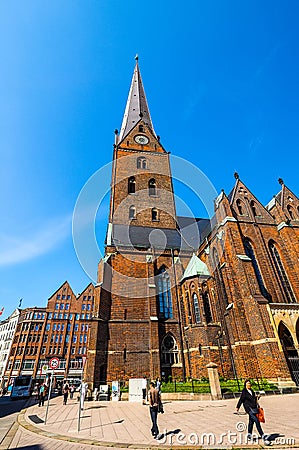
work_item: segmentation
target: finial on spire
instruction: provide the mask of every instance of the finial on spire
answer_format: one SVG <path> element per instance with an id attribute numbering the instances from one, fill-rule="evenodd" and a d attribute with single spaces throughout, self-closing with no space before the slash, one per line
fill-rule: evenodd
<path id="1" fill-rule="evenodd" d="M 135 57 L 136 62 L 138 62 L 139 58 L 138 54 L 136 54 Z"/>
<path id="2" fill-rule="evenodd" d="M 238 180 L 239 179 L 239 175 L 236 171 L 234 174 L 235 179 Z"/>
<path id="3" fill-rule="evenodd" d="M 282 178 L 278 178 L 278 181 L 280 185 L 283 185 L 284 183 Z"/>

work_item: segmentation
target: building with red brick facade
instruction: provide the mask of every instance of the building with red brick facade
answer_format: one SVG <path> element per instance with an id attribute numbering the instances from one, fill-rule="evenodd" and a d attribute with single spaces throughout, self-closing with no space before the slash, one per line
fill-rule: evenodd
<path id="1" fill-rule="evenodd" d="M 27 308 L 21 311 L 13 339 L 9 356 L 4 374 L 4 385 L 10 384 L 12 379 L 20 375 L 31 375 L 34 379 L 43 378 L 50 373 L 49 362 L 51 358 L 55 357 L 59 358 L 59 367 L 55 371 L 55 375 L 58 382 L 66 378 L 81 379 L 85 365 L 88 343 L 90 321 L 94 308 L 94 284 L 89 284 L 82 293 L 75 295 L 68 282 L 65 282 L 49 299 L 46 307 Z M 43 366 L 49 367 L 46 371 L 42 370 Z"/>
<path id="2" fill-rule="evenodd" d="M 89 347 L 87 353 L 86 377 L 96 383 L 141 376 L 185 379 L 186 377 L 199 378 L 207 375 L 206 365 L 211 362 L 217 363 L 220 374 L 226 377 L 261 377 L 281 383 L 299 383 L 299 264 L 299 200 L 280 180 L 281 191 L 264 207 L 235 173 L 235 185 L 228 196 L 223 191 L 215 200 L 213 218 L 209 219 L 177 217 L 174 196 L 169 154 L 164 148 L 155 132 L 148 108 L 137 60 L 120 133 L 116 129 L 111 188 L 110 213 L 105 245 L 105 255 L 98 266 L 98 282 L 95 288 L 95 305 L 91 322 Z"/>

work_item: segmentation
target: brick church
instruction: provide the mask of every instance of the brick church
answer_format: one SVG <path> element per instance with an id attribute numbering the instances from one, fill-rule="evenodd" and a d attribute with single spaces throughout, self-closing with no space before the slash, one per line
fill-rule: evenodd
<path id="1" fill-rule="evenodd" d="M 210 219 L 177 216 L 174 195 L 169 154 L 154 131 L 137 60 L 121 128 L 115 134 L 109 220 L 105 243 L 105 255 L 98 265 L 98 280 L 95 289 L 95 310 L 91 323 L 85 377 L 96 385 L 101 381 L 124 380 L 145 375 L 149 378 L 161 377 L 167 379 L 200 378 L 207 375 L 206 364 L 216 362 L 220 374 L 228 378 L 239 377 L 265 378 L 283 385 L 299 383 L 299 200 L 280 178 L 280 190 L 266 206 L 262 205 L 235 172 L 235 183 L 230 193 L 221 192 L 214 202 L 214 216 Z"/>

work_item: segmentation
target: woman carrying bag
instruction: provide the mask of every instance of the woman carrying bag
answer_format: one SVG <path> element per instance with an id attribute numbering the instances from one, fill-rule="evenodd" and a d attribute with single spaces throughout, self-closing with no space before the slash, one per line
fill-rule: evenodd
<path id="1" fill-rule="evenodd" d="M 241 393 L 241 395 L 236 407 L 237 412 L 243 403 L 244 408 L 246 412 L 249 416 L 248 429 L 248 439 L 252 439 L 252 435 L 253 425 L 255 423 L 258 432 L 260 436 L 264 441 L 264 445 L 270 445 L 270 441 L 266 438 L 269 437 L 264 433 L 260 423 L 256 415 L 258 412 L 258 406 L 257 401 L 259 398 L 259 396 L 257 397 L 251 387 L 251 383 L 249 379 L 246 379 L 244 385 L 244 387 Z"/>

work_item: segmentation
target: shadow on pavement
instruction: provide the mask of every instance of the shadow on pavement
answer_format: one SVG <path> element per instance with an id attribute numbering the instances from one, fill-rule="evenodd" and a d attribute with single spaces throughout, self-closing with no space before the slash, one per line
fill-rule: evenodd
<path id="1" fill-rule="evenodd" d="M 85 407 L 84 410 L 95 409 L 103 408 L 107 408 L 107 406 L 101 405 L 95 405 L 97 406 L 93 406 Z"/>
<path id="2" fill-rule="evenodd" d="M 26 405 L 26 401 L 25 399 L 21 399 L 13 401 L 8 397 L 4 397 L 6 398 L 1 397 L 0 402 L 0 419 L 2 418 L 21 411 L 25 406 Z"/>
<path id="3" fill-rule="evenodd" d="M 81 426 L 81 430 L 88 429 L 93 430 L 91 429 L 100 428 L 104 426 L 115 424 L 120 424 L 124 422 L 124 419 L 122 419 L 112 422 L 102 424 L 98 425 L 91 427 L 93 426 L 85 427 L 86 428 L 82 427 Z"/>
<path id="4" fill-rule="evenodd" d="M 174 429 L 176 430 L 171 430 L 164 433 L 162 433 L 159 435 L 159 439 L 157 440 L 161 441 L 164 439 L 164 441 L 163 443 L 167 442 L 165 440 L 168 435 L 172 435 L 172 436 L 176 434 L 179 434 L 181 430 L 182 429 Z"/>
<path id="5" fill-rule="evenodd" d="M 42 450 L 42 447 L 39 445 L 30 445 L 28 446 L 15 448 L 16 447 L 9 449 L 12 450 L 20 450 L 20 448 L 23 450 Z"/>
<path id="6" fill-rule="evenodd" d="M 28 418 L 33 422 L 36 424 L 44 423 L 44 420 L 43 420 L 36 415 L 29 415 Z"/>
<path id="7" fill-rule="evenodd" d="M 270 441 L 274 441 L 278 438 L 280 437 L 284 437 L 285 436 L 284 434 L 276 433 L 272 433 L 268 435 L 267 440 Z"/>
<path id="8" fill-rule="evenodd" d="M 164 434 L 163 433 L 163 437 L 169 435 L 176 434 L 180 433 L 181 429 L 174 429 L 176 430 L 171 430 L 167 432 Z"/>

